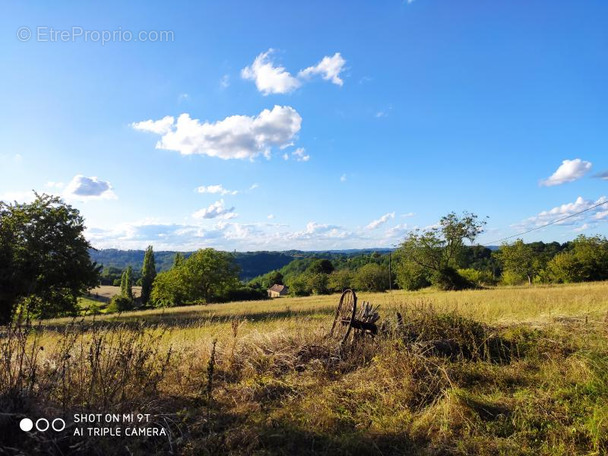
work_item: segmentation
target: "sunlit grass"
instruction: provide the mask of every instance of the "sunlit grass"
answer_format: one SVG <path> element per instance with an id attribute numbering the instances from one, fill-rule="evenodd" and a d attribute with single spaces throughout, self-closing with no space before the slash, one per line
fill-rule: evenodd
<path id="1" fill-rule="evenodd" d="M 608 283 L 538 287 L 514 287 L 456 292 L 424 291 L 359 294 L 359 300 L 380 305 L 380 315 L 393 329 L 341 356 L 336 341 L 327 337 L 339 295 L 319 296 L 147 310 L 41 322 L 41 329 L 28 343 L 41 366 L 56 365 L 69 358 L 79 384 L 43 383 L 51 378 L 45 368 L 37 373 L 36 381 L 48 386 L 38 389 L 37 403 L 58 407 L 56 397 L 68 398 L 63 407 L 124 408 L 126 399 L 163 417 L 171 413 L 178 430 L 188 436 L 178 451 L 184 454 L 507 454 L 606 454 L 608 448 L 608 348 L 605 318 L 608 311 Z M 88 406 L 70 398 L 72 389 L 76 398 L 112 387 L 116 379 L 91 379 L 89 347 L 103 336 L 105 345 L 98 357 L 106 372 L 128 373 L 120 387 L 126 391 L 105 405 L 98 403 L 101 392 L 91 396 Z M 150 390 L 142 396 L 137 389 L 137 365 L 122 363 L 121 354 L 137 352 L 139 346 L 152 357 L 142 361 Z M 217 340 L 211 398 L 207 394 L 211 346 Z M 443 354 L 428 350 L 437 342 L 454 350 Z M 397 311 L 403 315 L 405 327 L 395 329 Z M 160 442 L 155 448 L 160 455 L 167 443 Z"/>

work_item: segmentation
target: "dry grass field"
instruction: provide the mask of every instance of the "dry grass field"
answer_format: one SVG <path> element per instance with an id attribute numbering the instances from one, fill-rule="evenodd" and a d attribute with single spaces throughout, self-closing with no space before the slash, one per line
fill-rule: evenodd
<path id="1" fill-rule="evenodd" d="M 0 428 L 7 454 L 30 454 L 40 451 L 56 454 L 321 454 L 420 455 L 515 454 L 543 455 L 607 454 L 608 442 L 608 283 L 543 287 L 519 287 L 457 292 L 426 291 L 361 294 L 358 299 L 378 304 L 386 330 L 374 339 L 357 341 L 341 352 L 327 335 L 339 295 L 150 310 L 81 318 L 48 320 L 30 329 L 19 328 L 3 333 L 0 390 L 3 411 Z M 149 413 L 153 417 L 149 426 L 166 429 L 168 436 L 128 438 L 123 436 L 82 438 L 73 435 L 75 413 Z M 69 425 L 63 433 L 21 435 L 10 431 L 20 416 L 63 416 Z M 403 315 L 404 325 L 397 326 L 396 312 Z"/>

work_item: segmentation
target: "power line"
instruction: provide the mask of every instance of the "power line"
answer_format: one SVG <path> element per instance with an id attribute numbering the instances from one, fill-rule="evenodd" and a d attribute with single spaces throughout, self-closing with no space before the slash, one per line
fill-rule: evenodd
<path id="1" fill-rule="evenodd" d="M 534 231 L 547 227 L 576 216 L 589 211 L 605 204 L 608 204 L 608 200 L 603 202 L 599 203 L 580 211 L 561 218 L 555 220 L 538 227 L 533 228 L 518 234 L 513 235 L 505 237 L 501 239 L 496 240 L 485 243 L 487 245 L 491 245 L 495 243 L 500 243 L 509 239 L 522 236 Z"/>

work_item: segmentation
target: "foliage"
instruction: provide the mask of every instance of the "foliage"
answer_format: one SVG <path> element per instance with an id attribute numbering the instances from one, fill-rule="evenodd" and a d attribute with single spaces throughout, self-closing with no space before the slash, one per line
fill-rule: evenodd
<path id="1" fill-rule="evenodd" d="M 32 316 L 47 317 L 72 314 L 77 312 L 77 298 L 99 283 L 99 267 L 90 261 L 89 250 L 91 246 L 83 235 L 84 221 L 78 210 L 64 203 L 60 198 L 37 193 L 33 203 L 11 204 L 0 202 L 0 324 L 11 320 L 19 303 Z"/>
<path id="2" fill-rule="evenodd" d="M 414 291 L 431 285 L 430 274 L 428 269 L 412 261 L 408 260 L 402 255 L 398 255 L 393 267 L 395 272 L 397 285 L 404 290 Z"/>
<path id="3" fill-rule="evenodd" d="M 449 290 L 463 289 L 472 285 L 464 279 L 455 270 L 462 265 L 465 249 L 465 240 L 473 242 L 482 231 L 485 222 L 479 220 L 477 215 L 465 212 L 461 217 L 453 212 L 441 218 L 439 226 L 430 228 L 426 230 L 418 230 L 411 232 L 401 246 L 402 257 L 425 269 L 429 274 L 431 282 L 442 289 Z M 408 282 L 404 279 L 400 281 Z"/>
<path id="4" fill-rule="evenodd" d="M 306 275 L 297 275 L 292 277 L 287 281 L 287 285 L 289 288 L 290 294 L 294 296 L 307 296 L 311 294 L 311 290 Z"/>
<path id="5" fill-rule="evenodd" d="M 229 293 L 239 287 L 238 268 L 231 254 L 208 248 L 197 251 L 170 270 L 160 273 L 156 278 L 151 296 L 154 301 L 163 306 L 170 305 L 192 304 L 197 302 L 204 303 L 216 302 L 225 300 Z"/>
<path id="6" fill-rule="evenodd" d="M 121 296 L 133 302 L 133 292 L 132 288 L 133 284 L 132 273 L 132 269 L 129 265 L 126 270 L 123 272 L 120 285 L 121 291 Z"/>
<path id="7" fill-rule="evenodd" d="M 333 271 L 329 276 L 328 285 L 329 289 L 334 292 L 343 292 L 344 290 L 352 288 L 353 284 L 352 286 L 354 276 L 353 272 L 349 269 L 342 269 Z"/>
<path id="8" fill-rule="evenodd" d="M 482 287 L 488 285 L 495 285 L 497 281 L 493 278 L 491 273 L 487 271 L 481 271 L 476 269 L 470 268 L 464 269 L 458 269 L 458 274 L 468 281 L 478 287 Z"/>
<path id="9" fill-rule="evenodd" d="M 548 275 L 551 281 L 565 283 L 591 281 L 608 280 L 608 240 L 604 237 L 600 236 L 588 237 L 581 235 L 571 242 L 568 250 L 558 254 L 547 265 Z"/>
<path id="10" fill-rule="evenodd" d="M 366 291 L 385 291 L 389 286 L 388 270 L 375 263 L 370 263 L 358 269 L 353 279 L 353 285 L 357 290 Z"/>
<path id="11" fill-rule="evenodd" d="M 110 313 L 122 312 L 125 311 L 132 310 L 134 306 L 134 301 L 125 296 L 121 295 L 116 295 L 112 297 L 112 298 L 107 308 L 107 312 Z"/>
<path id="12" fill-rule="evenodd" d="M 318 274 L 320 273 L 325 274 L 329 274 L 334 271 L 334 267 L 331 261 L 327 259 L 316 259 L 307 267 L 306 271 L 310 274 Z"/>
<path id="13" fill-rule="evenodd" d="M 330 290 L 329 291 L 328 284 L 329 280 L 328 278 L 328 274 L 322 272 L 312 273 L 313 272 L 305 274 L 304 278 L 305 277 L 307 282 L 308 288 L 313 294 L 319 295 L 328 294 Z"/>
<path id="14" fill-rule="evenodd" d="M 527 280 L 528 284 L 532 284 L 533 277 L 540 271 L 541 266 L 538 258 L 530 244 L 525 244 L 522 239 L 519 239 L 512 244 L 504 244 L 496 255 L 502 265 L 503 273 L 507 279 L 507 284 L 516 284 Z"/>
<path id="15" fill-rule="evenodd" d="M 141 284 L 142 288 L 141 293 L 141 300 L 142 304 L 146 305 L 148 303 L 152 289 L 153 283 L 156 276 L 155 258 L 152 246 L 148 246 L 146 250 L 143 262 Z"/>

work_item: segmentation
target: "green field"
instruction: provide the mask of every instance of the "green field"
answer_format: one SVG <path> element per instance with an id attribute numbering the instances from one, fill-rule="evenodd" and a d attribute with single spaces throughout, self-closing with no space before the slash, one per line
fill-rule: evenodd
<path id="1" fill-rule="evenodd" d="M 327 337 L 339 295 L 308 297 L 151 310 L 81 318 L 48 320 L 30 332 L 26 342 L 16 334 L 3 338 L 2 396 L 10 405 L 11 393 L 17 390 L 32 414 L 59 413 L 67 417 L 76 411 L 125 413 L 134 410 L 154 415 L 154 425 L 170 430 L 170 437 L 86 439 L 65 435 L 52 440 L 57 454 L 69 454 L 74 444 L 92 454 L 103 454 L 118 447 L 126 454 L 288 454 L 523 454 L 536 455 L 605 454 L 608 450 L 608 282 L 544 287 L 518 287 L 456 292 L 425 291 L 360 294 L 359 299 L 379 304 L 386 331 L 374 339 L 361 340 L 340 353 L 336 341 Z M 14 443 L 26 453 L 51 445 L 45 436 Z M 5 352 L 10 345 L 14 357 L 22 351 L 25 363 L 7 365 Z M 404 325 L 397 327 L 396 312 L 403 314 Z"/>

